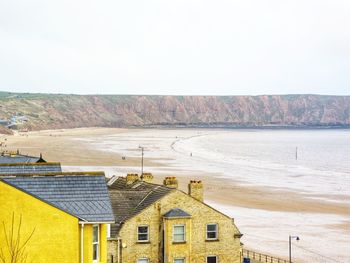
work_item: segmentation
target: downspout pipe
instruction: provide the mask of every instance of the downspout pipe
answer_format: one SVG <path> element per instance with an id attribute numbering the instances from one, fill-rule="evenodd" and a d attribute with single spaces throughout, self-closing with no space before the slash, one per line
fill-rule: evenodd
<path id="1" fill-rule="evenodd" d="M 166 262 L 167 256 L 167 238 L 166 240 L 167 235 L 166 222 L 164 217 L 163 220 L 163 229 L 164 233 L 163 238 L 163 245 L 164 249 L 163 256 L 163 262 Z"/>
<path id="2" fill-rule="evenodd" d="M 119 236 L 117 239 L 117 263 L 120 263 L 120 258 L 121 258 L 120 254 L 121 246 L 121 240 Z"/>
<path id="3" fill-rule="evenodd" d="M 84 223 L 79 224 L 81 225 L 81 235 L 80 240 L 81 238 L 80 243 L 81 245 L 80 250 L 81 248 L 80 255 L 80 260 L 81 258 L 80 262 L 83 263 L 84 263 Z"/>

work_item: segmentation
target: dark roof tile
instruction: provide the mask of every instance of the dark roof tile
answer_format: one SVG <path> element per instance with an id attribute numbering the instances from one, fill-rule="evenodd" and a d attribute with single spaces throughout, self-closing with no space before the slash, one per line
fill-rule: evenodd
<path id="1" fill-rule="evenodd" d="M 0 163 L 30 163 L 47 162 L 41 157 L 35 157 L 26 155 L 18 154 L 6 154 L 2 153 L 0 156 Z"/>
<path id="2" fill-rule="evenodd" d="M 40 176 L 36 177 L 4 177 L 3 180 L 17 188 L 26 192 L 46 202 L 83 220 L 90 222 L 114 222 L 114 218 L 106 185 L 104 176 Z"/>
<path id="3" fill-rule="evenodd" d="M 112 207 L 116 220 L 116 224 L 111 224 L 111 236 L 115 237 L 119 231 L 122 223 L 136 215 L 146 208 L 160 199 L 175 189 L 173 189 L 160 185 L 149 183 L 142 181 L 138 181 L 130 185 L 126 184 L 126 178 L 120 177 L 112 183 L 108 185 L 109 194 L 112 203 Z"/>
<path id="4" fill-rule="evenodd" d="M 184 211 L 178 208 L 173 208 L 163 215 L 164 218 L 172 218 L 187 217 L 191 217 L 191 215 Z"/>
<path id="5" fill-rule="evenodd" d="M 61 166 L 60 163 L 19 163 L 13 164 L 15 163 L 6 164 L 0 163 L 0 175 L 21 174 L 43 174 L 51 172 L 58 172 L 58 173 L 62 172 Z"/>

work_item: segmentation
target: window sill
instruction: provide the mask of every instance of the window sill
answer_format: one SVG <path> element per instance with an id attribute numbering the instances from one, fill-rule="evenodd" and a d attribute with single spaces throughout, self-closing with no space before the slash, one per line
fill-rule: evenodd
<path id="1" fill-rule="evenodd" d="M 148 240 L 149 241 L 138 241 L 135 243 L 140 244 L 148 244 L 152 243 Z"/>
<path id="2" fill-rule="evenodd" d="M 217 242 L 220 240 L 217 238 L 215 239 L 207 239 L 204 241 L 209 242 Z"/>
<path id="3" fill-rule="evenodd" d="M 185 241 L 172 241 L 172 244 L 184 244 L 187 242 Z"/>

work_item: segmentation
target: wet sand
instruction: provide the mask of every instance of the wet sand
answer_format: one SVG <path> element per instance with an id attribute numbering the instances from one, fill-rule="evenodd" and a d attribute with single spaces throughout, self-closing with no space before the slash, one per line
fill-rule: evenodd
<path id="1" fill-rule="evenodd" d="M 18 133 L 12 136 L 0 135 L 0 138 L 7 138 L 7 150 L 15 151 L 19 149 L 20 153 L 37 156 L 42 153 L 44 159 L 51 162 L 61 162 L 62 165 L 67 166 L 135 166 L 139 164 L 139 159 L 131 157 L 123 160 L 121 155 L 114 153 L 105 152 L 93 147 L 83 140 L 92 136 L 98 136 L 128 132 L 128 129 L 98 128 L 79 128 L 77 129 L 52 130 Z M 146 160 L 146 165 L 155 166 L 159 165 L 151 159 Z"/>

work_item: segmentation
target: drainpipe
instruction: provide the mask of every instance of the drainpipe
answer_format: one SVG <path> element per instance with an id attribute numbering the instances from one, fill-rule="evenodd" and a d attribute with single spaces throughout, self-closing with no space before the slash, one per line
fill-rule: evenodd
<path id="1" fill-rule="evenodd" d="M 166 262 L 167 256 L 166 258 L 167 246 L 167 235 L 166 222 L 164 217 L 163 219 L 163 229 L 164 233 L 163 242 L 164 249 L 163 254 L 163 262 Z"/>
<path id="2" fill-rule="evenodd" d="M 84 223 L 81 223 L 81 238 L 80 242 L 81 246 L 81 255 L 80 260 L 81 258 L 81 263 L 84 263 Z"/>
<path id="3" fill-rule="evenodd" d="M 117 239 L 117 263 L 120 263 L 120 252 L 121 240 L 119 236 Z"/>

